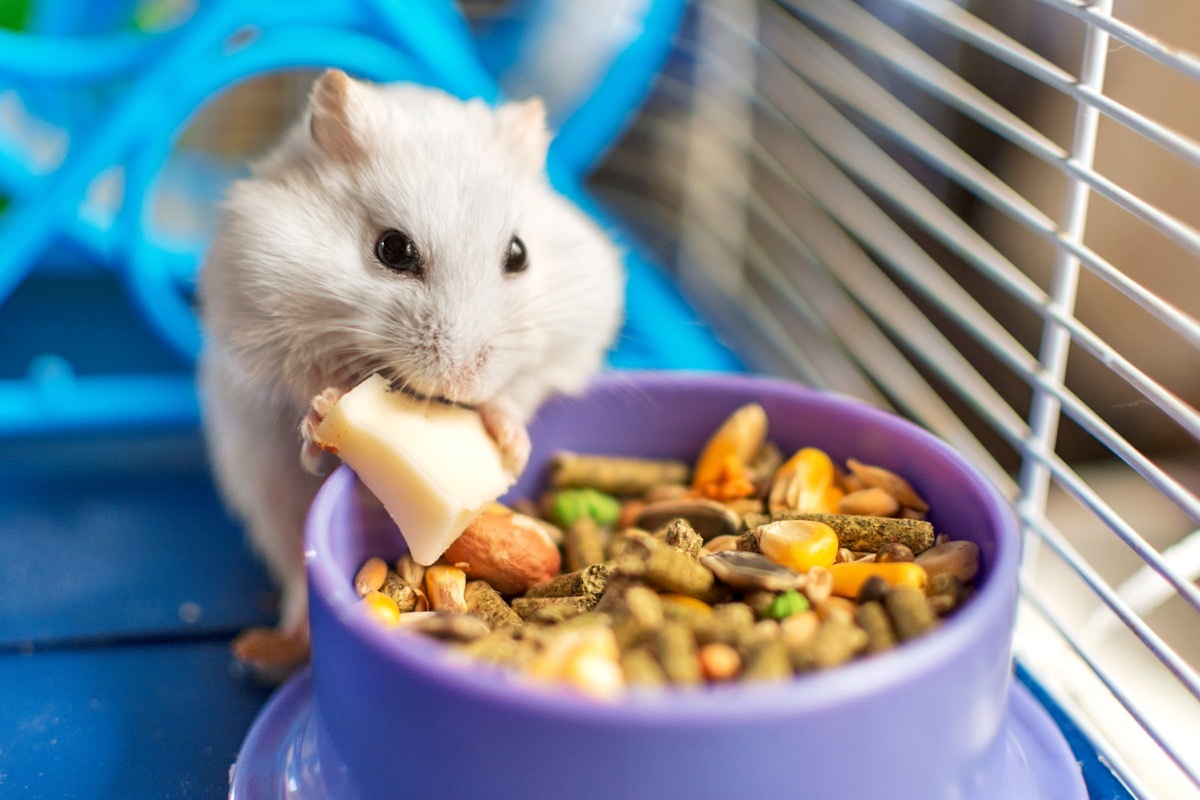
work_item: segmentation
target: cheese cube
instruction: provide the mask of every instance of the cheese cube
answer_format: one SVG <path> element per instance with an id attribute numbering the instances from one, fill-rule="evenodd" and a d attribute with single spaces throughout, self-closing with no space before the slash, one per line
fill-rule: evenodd
<path id="1" fill-rule="evenodd" d="M 375 374 L 338 399 L 315 430 L 314 439 L 319 446 L 338 455 L 374 493 L 400 529 L 415 561 L 425 566 L 434 563 L 467 526 L 515 482 L 515 477 L 504 468 L 500 451 L 475 411 L 434 401 L 418 399 L 399 391 L 391 391 L 385 378 Z"/>

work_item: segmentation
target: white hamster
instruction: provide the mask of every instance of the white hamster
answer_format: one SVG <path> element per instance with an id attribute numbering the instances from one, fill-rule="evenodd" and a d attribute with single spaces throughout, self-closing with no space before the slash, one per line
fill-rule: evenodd
<path id="1" fill-rule="evenodd" d="M 369 84 L 330 69 L 314 84 L 306 117 L 256 166 L 251 177 L 231 186 L 199 284 L 200 315 L 207 335 L 198 371 L 206 437 L 218 487 L 282 588 L 279 635 L 307 641 L 307 604 L 302 546 L 303 520 L 320 480 L 301 466 L 301 428 L 312 398 L 327 389 L 344 392 L 375 371 L 416 393 L 479 407 L 489 430 L 512 460 L 522 464 L 529 447 L 524 425 L 549 394 L 577 392 L 600 367 L 623 319 L 624 274 L 619 250 L 595 223 L 549 186 L 544 167 L 550 139 L 540 99 L 506 103 L 496 108 L 419 86 Z"/>

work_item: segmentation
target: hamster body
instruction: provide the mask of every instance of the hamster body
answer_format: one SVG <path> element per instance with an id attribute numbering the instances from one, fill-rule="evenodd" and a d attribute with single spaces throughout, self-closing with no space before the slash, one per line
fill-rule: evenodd
<path id="1" fill-rule="evenodd" d="M 307 639 L 307 610 L 302 539 L 304 517 L 321 479 L 301 466 L 301 428 L 313 396 L 346 391 L 376 371 L 413 393 L 476 407 L 503 448 L 520 451 L 525 424 L 547 395 L 577 392 L 600 367 L 621 323 L 624 280 L 620 254 L 598 226 L 549 186 L 544 173 L 549 137 L 540 100 L 513 102 L 494 108 L 418 86 L 364 84 L 332 69 L 314 83 L 308 114 L 254 170 L 252 176 L 231 186 L 199 284 L 200 315 L 207 337 L 198 372 L 206 436 L 217 485 L 282 588 L 280 634 Z"/>

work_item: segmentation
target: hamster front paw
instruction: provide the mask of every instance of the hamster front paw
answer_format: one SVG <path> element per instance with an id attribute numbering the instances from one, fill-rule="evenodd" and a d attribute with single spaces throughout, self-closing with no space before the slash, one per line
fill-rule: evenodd
<path id="1" fill-rule="evenodd" d="M 520 419 L 508 406 L 501 402 L 491 402 L 481 405 L 478 409 L 486 430 L 501 450 L 504 467 L 515 476 L 519 476 L 527 464 L 531 451 L 531 443 L 527 429 Z"/>
<path id="2" fill-rule="evenodd" d="M 302 444 L 300 457 L 303 468 L 313 475 L 322 475 L 325 451 L 316 440 L 315 431 L 324 420 L 330 408 L 339 400 L 343 393 L 340 389 L 329 387 L 311 399 L 308 412 L 301 423 L 300 430 Z"/>

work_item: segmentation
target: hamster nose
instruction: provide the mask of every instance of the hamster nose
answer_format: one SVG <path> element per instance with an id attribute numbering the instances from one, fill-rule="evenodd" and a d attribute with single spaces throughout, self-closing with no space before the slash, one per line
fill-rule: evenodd
<path id="1" fill-rule="evenodd" d="M 445 360 L 441 383 L 445 388 L 444 394 L 451 399 L 468 402 L 479 398 L 474 397 L 481 391 L 484 372 L 488 359 L 488 348 L 483 348 L 472 355 L 459 359 L 449 359 Z"/>

